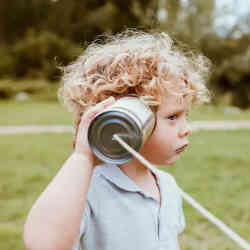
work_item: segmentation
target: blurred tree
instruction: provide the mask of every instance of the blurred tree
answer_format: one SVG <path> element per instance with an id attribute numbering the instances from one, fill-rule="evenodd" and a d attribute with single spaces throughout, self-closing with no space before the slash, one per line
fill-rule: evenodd
<path id="1" fill-rule="evenodd" d="M 221 60 L 218 67 L 215 68 L 213 76 L 210 85 L 212 87 L 219 93 L 223 94 L 228 93 L 232 93 L 232 104 L 242 108 L 248 108 L 250 105 L 250 45 L 250 35 L 244 37 L 235 43 L 231 42 L 236 46 L 228 47 L 224 46 L 227 53 L 224 52 L 225 56 L 224 60 Z"/>
<path id="2" fill-rule="evenodd" d="M 233 104 L 243 108 L 250 107 L 250 69 L 249 65 L 250 59 L 250 36 L 249 32 L 250 22 L 250 15 L 240 17 L 227 35 L 221 36 L 215 25 L 216 18 L 228 13 L 216 10 L 216 0 L 203 1 L 201 0 L 177 1 L 171 0 L 165 1 L 161 0 L 160 8 L 166 10 L 165 19 L 161 19 L 160 24 L 162 30 L 166 30 L 179 40 L 183 41 L 193 47 L 201 51 L 210 58 L 214 65 L 214 71 L 209 86 L 216 91 L 218 95 L 231 92 Z"/>
<path id="3" fill-rule="evenodd" d="M 187 1 L 175 0 L 171 0 L 163 1 L 165 0 L 160 0 L 160 11 L 166 10 L 166 17 L 160 21 L 160 28 L 167 31 L 173 35 L 178 39 L 187 43 L 191 45 L 195 44 L 199 46 L 200 40 L 209 34 L 215 33 L 213 25 L 213 21 L 214 17 L 213 15 L 215 7 L 215 0 L 210 0 L 205 2 L 201 0 L 191 0 Z"/>
<path id="4" fill-rule="evenodd" d="M 46 77 L 50 79 L 54 79 L 53 73 L 58 74 L 55 63 L 52 59 L 56 56 L 55 52 L 59 53 L 56 58 L 63 64 L 70 59 L 69 52 L 73 52 L 71 46 L 68 50 L 60 49 L 68 45 L 78 44 L 85 45 L 82 43 L 91 41 L 96 38 L 96 35 L 106 33 L 115 33 L 120 31 L 126 27 L 140 27 L 144 28 L 153 27 L 157 8 L 158 0 L 129 0 L 125 2 L 120 0 L 73 0 L 69 1 L 65 0 L 9 0 L 9 2 L 3 1 L 0 2 L 0 37 L 2 38 L 0 44 L 0 55 L 5 58 L 5 62 L 0 63 L 0 76 L 6 76 L 25 77 L 29 76 Z M 72 54 L 71 58 L 76 56 Z M 51 49 L 55 46 L 55 50 Z"/>
<path id="5" fill-rule="evenodd" d="M 60 76 L 60 71 L 57 66 L 61 66 L 67 64 L 75 58 L 76 54 L 80 54 L 78 53 L 76 45 L 67 39 L 63 39 L 59 37 L 55 34 L 47 31 L 43 31 L 39 32 L 32 30 L 30 30 L 26 33 L 24 38 L 16 43 L 8 50 L 8 55 L 5 50 L 0 50 L 1 59 L 2 58 L 7 61 L 4 63 L 6 64 L 0 63 L 0 76 L 5 77 L 10 77 L 10 72 L 12 75 L 12 77 L 21 78 L 25 77 L 34 78 L 45 78 L 52 81 L 54 80 L 58 80 Z"/>
<path id="6" fill-rule="evenodd" d="M 0 31 L 1 43 L 14 43 L 24 36 L 26 31 L 31 28 L 36 31 L 47 30 L 51 31 L 61 36 L 79 43 L 80 42 L 93 40 L 97 35 L 106 32 L 118 32 L 127 27 L 134 27 L 151 28 L 155 24 L 158 0 L 129 0 L 125 1 L 119 0 L 73 0 L 69 1 L 65 0 L 10 0 L 8 1 L 0 1 Z"/>
<path id="7" fill-rule="evenodd" d="M 165 24 L 161 26 L 163 28 L 170 31 L 176 30 L 176 29 L 178 25 L 178 18 L 180 14 L 181 8 L 181 1 L 179 0 L 167 0 L 169 1 L 160 0 L 159 8 L 158 13 L 159 16 L 158 17 L 163 21 L 161 22 Z M 164 17 L 165 15 L 165 23 L 164 21 Z M 166 11 L 164 15 L 164 11 L 164 10 Z"/>
<path id="8" fill-rule="evenodd" d="M 40 1 L 36 0 L 10 0 L 6 1 L 0 1 L 0 39 L 1 37 L 0 44 L 6 44 L 18 42 L 24 35 L 27 30 L 31 28 L 38 30 L 44 29 L 44 21 L 47 18 L 48 10 L 51 4 L 51 0 L 44 0 Z"/>
<path id="9" fill-rule="evenodd" d="M 130 0 L 126 1 L 118 0 L 84 0 L 86 1 L 75 0 L 69 1 L 65 0 L 55 1 L 50 11 L 48 21 L 48 29 L 58 34 L 58 35 L 72 39 L 74 42 L 81 43 L 85 41 L 91 41 L 95 38 L 97 34 L 108 33 L 115 33 L 120 31 L 126 27 L 136 27 L 140 26 L 145 28 L 152 27 L 153 19 L 157 9 L 156 3 L 159 1 L 153 0 Z"/>
<path id="10" fill-rule="evenodd" d="M 51 48 L 56 47 L 62 64 L 68 61 L 73 50 L 74 44 L 85 46 L 85 42 L 91 42 L 98 35 L 105 33 L 116 33 L 127 28 L 139 28 L 145 30 L 149 29 L 166 31 L 179 40 L 201 51 L 212 60 L 215 66 L 214 75 L 209 85 L 219 93 L 232 92 L 234 104 L 244 107 L 250 106 L 249 94 L 249 67 L 247 67 L 249 61 L 250 35 L 250 9 L 247 15 L 239 16 L 231 29 L 227 28 L 227 32 L 217 28 L 216 23 L 218 19 L 234 12 L 234 7 L 217 9 L 218 0 L 126 0 L 70 0 L 9 0 L 0 2 L 0 55 L 3 59 L 0 64 L 0 76 L 11 75 L 20 77 L 33 76 L 44 76 L 50 79 L 54 79 L 57 73 L 55 63 L 51 61 L 56 55 Z M 27 71 L 24 65 L 30 65 Z M 32 30 L 33 34 L 26 32 Z M 69 50 L 65 49 L 69 45 Z"/>

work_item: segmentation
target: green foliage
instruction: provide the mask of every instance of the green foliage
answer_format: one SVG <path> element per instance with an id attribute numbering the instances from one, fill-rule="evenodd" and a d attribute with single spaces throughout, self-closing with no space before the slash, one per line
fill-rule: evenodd
<path id="1" fill-rule="evenodd" d="M 232 92 L 232 100 L 233 104 L 244 109 L 250 107 L 250 46 L 244 53 L 233 55 L 225 60 L 215 69 L 213 77 L 213 81 L 211 81 L 211 86 L 219 92 L 223 93 Z M 250 40 L 250 35 L 249 38 Z"/>
<path id="2" fill-rule="evenodd" d="M 0 76 L 10 76 L 10 73 L 13 73 L 12 76 L 20 78 L 20 77 L 37 78 L 44 78 L 53 81 L 58 80 L 60 75 L 60 71 L 58 66 L 62 66 L 67 64 L 74 58 L 79 54 L 79 49 L 71 42 L 69 40 L 58 37 L 57 35 L 47 31 L 40 32 L 36 32 L 30 29 L 25 35 L 24 39 L 20 40 L 7 50 L 8 51 L 1 50 L 5 52 L 4 57 L 8 64 L 0 63 Z"/>
<path id="3" fill-rule="evenodd" d="M 242 108 L 250 107 L 249 59 L 249 47 L 250 37 L 249 33 L 250 15 L 238 16 L 237 22 L 228 34 L 222 38 L 215 26 L 217 18 L 222 18 L 233 13 L 233 3 L 237 8 L 237 3 L 232 2 L 226 9 L 218 11 L 216 1 L 191 0 L 187 1 L 175 0 L 87 0 L 83 1 L 75 0 L 70 1 L 66 0 L 53 1 L 49 0 L 38 1 L 30 0 L 10 0 L 8 1 L 0 1 L 0 54 L 1 58 L 0 65 L 0 77 L 36 77 L 40 77 L 56 81 L 60 76 L 60 70 L 55 66 L 67 64 L 81 52 L 75 44 L 81 46 L 96 39 L 98 35 L 105 33 L 110 34 L 118 33 L 126 28 L 138 28 L 144 30 L 151 30 L 166 31 L 171 35 L 202 52 L 210 58 L 215 67 L 209 86 L 219 96 L 226 93 L 232 93 L 232 103 Z M 0 98 L 8 98 L 10 94 L 0 94 Z"/>
<path id="4" fill-rule="evenodd" d="M 10 54 L 9 48 L 2 46 L 0 48 L 0 58 L 1 56 L 0 65 L 0 77 L 5 77 L 13 75 L 15 73 L 14 70 L 15 66 L 14 65 L 15 61 L 13 57 Z M 3 95 L 3 92 L 2 94 L 0 89 L 0 98 L 5 98 L 9 97 L 8 93 Z"/>
<path id="5" fill-rule="evenodd" d="M 1 42 L 8 45 L 13 44 L 23 39 L 24 36 L 28 29 L 32 27 L 39 31 L 44 27 L 43 22 L 48 19 L 48 11 L 50 8 L 52 1 L 48 0 L 37 1 L 31 0 L 10 0 L 6 1 L 0 1 L 0 34 Z"/>
<path id="6" fill-rule="evenodd" d="M 180 40 L 195 48 L 210 58 L 214 66 L 213 73 L 208 87 L 216 94 L 213 101 L 218 102 L 218 100 L 223 94 L 232 93 L 232 104 L 242 108 L 246 108 L 250 107 L 250 57 L 249 48 L 250 37 L 249 33 L 240 33 L 240 27 L 246 25 L 249 27 L 249 18 L 237 23 L 228 34 L 227 36 L 220 36 L 214 25 L 216 18 L 226 16 L 228 12 L 221 12 L 215 8 L 216 4 L 214 0 L 205 1 L 197 0 L 191 0 L 184 4 L 179 1 L 169 0 L 160 6 L 166 9 L 168 18 L 160 23 L 161 29 L 166 30 Z M 234 34 L 238 32 L 237 38 Z"/>
<path id="7" fill-rule="evenodd" d="M 83 1 L 75 0 L 68 1 L 68 0 L 53 1 L 49 0 L 38 1 L 28 0 L 24 1 L 18 0 L 0 1 L 0 37 L 3 37 L 2 42 L 14 44 L 24 37 L 27 30 L 31 27 L 38 32 L 46 30 L 73 41 L 79 43 L 92 40 L 99 34 L 106 32 L 118 32 L 125 27 L 148 26 L 152 25 L 156 10 L 158 0 L 129 0 L 125 1 L 119 0 L 87 0 Z"/>

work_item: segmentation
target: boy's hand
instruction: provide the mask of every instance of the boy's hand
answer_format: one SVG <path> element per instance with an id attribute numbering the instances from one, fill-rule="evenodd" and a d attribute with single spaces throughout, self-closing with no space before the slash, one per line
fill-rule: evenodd
<path id="1" fill-rule="evenodd" d="M 73 142 L 73 148 L 75 149 L 75 153 L 81 154 L 85 156 L 90 157 L 95 160 L 98 161 L 95 156 L 90 147 L 88 141 L 88 129 L 91 122 L 95 117 L 96 115 L 105 109 L 109 106 L 115 103 L 115 98 L 111 96 L 107 99 L 103 101 L 88 109 L 86 113 L 84 113 L 82 117 L 78 127 L 76 129 L 76 133 L 75 138 Z"/>

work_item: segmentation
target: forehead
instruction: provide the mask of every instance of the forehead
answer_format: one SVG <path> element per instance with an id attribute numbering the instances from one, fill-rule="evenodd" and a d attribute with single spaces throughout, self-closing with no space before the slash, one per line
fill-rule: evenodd
<path id="1" fill-rule="evenodd" d="M 185 97 L 184 99 L 183 96 L 187 87 L 187 85 L 185 79 L 181 77 L 178 77 L 174 75 L 169 73 L 168 76 L 168 82 L 169 84 L 164 87 L 163 86 L 160 90 L 160 94 L 161 104 L 158 110 L 164 111 L 164 110 L 172 108 L 181 108 L 187 109 L 190 107 L 191 101 L 190 103 L 190 98 Z"/>
<path id="2" fill-rule="evenodd" d="M 164 95 L 162 96 L 161 97 L 161 103 L 158 110 L 159 113 L 163 113 L 176 111 L 187 110 L 190 108 L 190 104 L 180 95 Z"/>

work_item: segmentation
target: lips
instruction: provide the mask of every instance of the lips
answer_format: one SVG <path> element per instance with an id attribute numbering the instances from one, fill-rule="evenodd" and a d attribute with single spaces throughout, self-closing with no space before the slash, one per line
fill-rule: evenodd
<path id="1" fill-rule="evenodd" d="M 176 150 L 177 153 L 181 153 L 182 152 L 187 148 L 188 144 L 185 144 L 185 145 L 181 147 Z"/>

